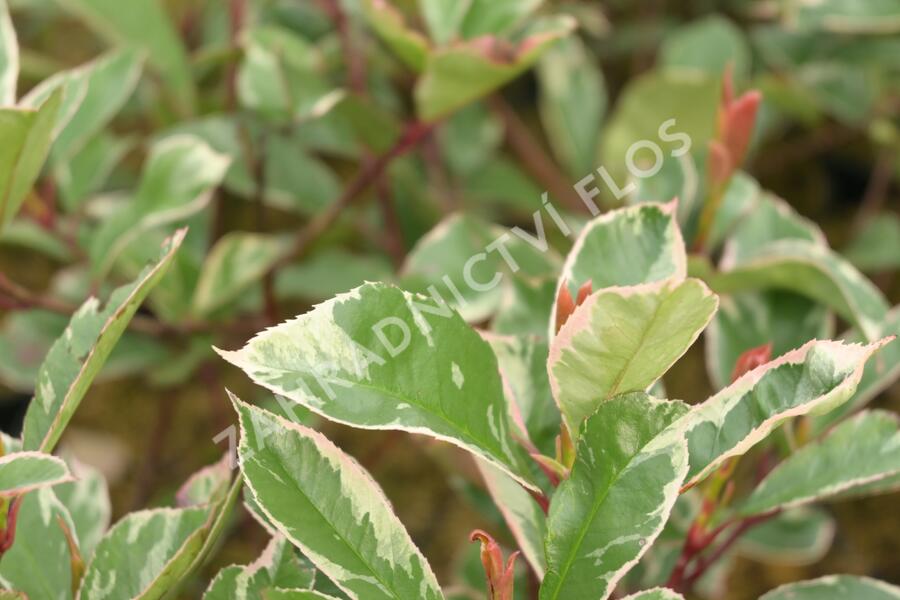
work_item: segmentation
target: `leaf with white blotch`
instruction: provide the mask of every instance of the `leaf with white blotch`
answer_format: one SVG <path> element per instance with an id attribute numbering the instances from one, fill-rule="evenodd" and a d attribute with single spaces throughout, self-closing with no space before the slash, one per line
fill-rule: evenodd
<path id="1" fill-rule="evenodd" d="M 272 538 L 266 548 L 257 560 L 246 566 L 230 566 L 220 570 L 205 592 L 202 600 L 270 600 L 274 588 L 312 588 L 316 574 L 314 569 L 305 569 L 297 559 L 294 548 L 280 535 Z"/>
<path id="2" fill-rule="evenodd" d="M 239 351 L 218 351 L 222 357 L 243 370 L 255 382 L 332 420 L 364 429 L 394 429 L 429 435 L 454 444 L 494 463 L 524 484 L 534 487 L 523 453 L 513 440 L 497 362 L 489 345 L 446 304 L 440 305 L 387 284 L 369 283 L 319 305 L 310 312 L 259 333 Z"/>
<path id="3" fill-rule="evenodd" d="M 70 531 L 74 531 L 73 523 L 66 509 L 55 496 L 51 488 L 42 488 L 23 496 L 17 519 L 17 532 L 15 543 L 0 559 L 0 581 L 4 587 L 21 591 L 32 600 L 68 600 L 72 598 L 72 579 L 69 546 L 61 524 L 65 524 Z"/>
<path id="4" fill-rule="evenodd" d="M 483 337 L 491 346 L 497 358 L 500 372 L 509 400 L 514 421 L 521 417 L 521 424 L 527 437 L 541 453 L 552 457 L 555 451 L 555 440 L 560 430 L 560 414 L 553 400 L 546 368 L 548 352 L 548 346 L 546 341 L 535 336 L 505 336 L 483 333 Z"/>
<path id="5" fill-rule="evenodd" d="M 604 288 L 630 286 L 661 281 L 669 279 L 680 281 L 686 277 L 686 255 L 684 242 L 675 217 L 677 206 L 675 202 L 667 204 L 642 204 L 607 212 L 589 222 L 581 231 L 566 259 L 557 288 L 556 299 L 564 281 L 568 286 L 572 298 L 576 297 L 581 286 L 590 281 L 595 292 Z M 555 300 L 551 315 L 551 321 L 555 319 L 556 305 Z M 552 337 L 555 333 L 554 322 L 550 323 Z"/>
<path id="6" fill-rule="evenodd" d="M 871 578 L 846 575 L 830 575 L 817 579 L 783 585 L 761 596 L 758 600 L 895 600 L 900 599 L 900 588 L 888 584 Z"/>
<path id="7" fill-rule="evenodd" d="M 135 281 L 115 290 L 101 311 L 97 298 L 89 298 L 72 317 L 64 334 L 52 346 L 39 371 L 34 396 L 26 414 L 23 429 L 23 449 L 51 452 L 91 384 L 146 296 L 164 275 L 184 238 L 186 230 L 179 230 L 163 246 L 158 262 L 145 268 Z"/>
<path id="8" fill-rule="evenodd" d="M 193 302 L 193 311 L 198 316 L 208 316 L 237 298 L 255 283 L 259 282 L 265 273 L 290 250 L 291 240 L 287 237 L 236 231 L 227 234 L 218 240 L 205 260 L 195 291 Z"/>
<path id="9" fill-rule="evenodd" d="M 658 400 L 641 393 L 619 396 L 601 405 L 582 426 L 576 448 L 577 457 L 569 478 L 559 486 L 552 500 L 547 523 L 548 533 L 545 544 L 548 568 L 540 589 L 540 600 L 579 598 L 606 598 L 621 578 L 643 555 L 663 529 L 688 468 L 687 448 L 681 432 L 668 427 L 687 411 L 685 404 Z"/>
<path id="10" fill-rule="evenodd" d="M 533 497 L 523 488 L 506 474 L 490 464 L 478 459 L 476 463 L 490 495 L 513 535 L 519 548 L 539 579 L 543 578 L 546 568 L 543 543 L 546 535 L 546 516 Z"/>
<path id="11" fill-rule="evenodd" d="M 554 397 L 571 431 L 576 433 L 581 422 L 595 411 L 600 404 L 619 394 L 645 390 L 659 378 L 687 351 L 709 322 L 716 310 L 718 300 L 700 280 L 689 279 L 679 283 L 668 281 L 628 287 L 603 289 L 587 298 L 568 319 L 552 342 L 547 365 Z"/>
<path id="12" fill-rule="evenodd" d="M 847 344 L 836 341 L 813 341 L 747 373 L 726 388 L 691 410 L 680 423 L 688 440 L 690 455 L 689 485 L 700 481 L 731 456 L 739 456 L 764 439 L 774 429 L 786 420 L 813 412 L 825 412 L 843 403 L 854 393 L 862 375 L 865 362 L 888 341 L 884 340 L 869 345 Z"/>
<path id="13" fill-rule="evenodd" d="M 19 72 L 19 51 L 17 37 L 8 11 L 7 0 L 0 0 L 0 105 L 7 106 L 15 104 L 17 83 Z"/>
<path id="14" fill-rule="evenodd" d="M 89 561 L 97 544 L 106 532 L 111 522 L 111 504 L 107 482 L 100 471 L 73 458 L 66 459 L 70 469 L 75 477 L 74 481 L 54 487 L 54 493 L 70 514 L 79 543 L 81 554 L 84 561 Z"/>
<path id="15" fill-rule="evenodd" d="M 423 73 L 415 87 L 415 100 L 418 117 L 424 121 L 434 121 L 488 94 L 521 74 L 530 67 L 549 46 L 572 31 L 576 23 L 570 18 L 561 17 L 556 19 L 548 19 L 535 24 L 529 33 L 518 42 L 510 42 L 491 36 L 485 36 L 435 50 L 428 54 Z"/>
<path id="16" fill-rule="evenodd" d="M 91 237 L 89 252 L 93 271 L 97 274 L 106 274 L 118 256 L 133 242 L 139 242 L 142 236 L 165 225 L 181 221 L 197 213 L 207 205 L 211 192 L 222 180 L 229 164 L 229 158 L 216 152 L 198 138 L 186 134 L 166 138 L 154 144 L 146 161 L 133 199 L 102 222 Z"/>
<path id="17" fill-rule="evenodd" d="M 62 5 L 81 18 L 83 22 L 117 45 L 137 47 L 147 53 L 148 61 L 169 86 L 181 112 L 188 113 L 193 111 L 195 100 L 195 89 L 187 53 L 179 35 L 162 5 L 154 0 L 129 0 L 128 11 L 122 11 L 118 0 L 62 0 Z"/>
<path id="18" fill-rule="evenodd" d="M 15 216 L 39 174 L 49 151 L 53 133 L 63 96 L 61 90 L 56 90 L 37 108 L 0 108 L 0 139 L 4 140 L 0 148 L 0 209 L 0 231 Z"/>
<path id="19" fill-rule="evenodd" d="M 891 413 L 876 410 L 863 412 L 838 425 L 822 441 L 815 441 L 797 450 L 772 470 L 736 510 L 744 516 L 766 513 L 777 508 L 794 507 L 830 497 L 851 489 L 900 473 L 900 418 Z"/>
<path id="20" fill-rule="evenodd" d="M 822 432 L 841 419 L 865 406 L 900 377 L 900 306 L 895 306 L 887 315 L 882 323 L 878 338 L 893 337 L 873 359 L 867 363 L 862 377 L 853 396 L 848 401 L 827 414 L 817 416 L 812 420 L 813 432 Z M 859 330 L 853 329 L 842 336 L 846 341 L 859 343 L 865 341 Z"/>
<path id="21" fill-rule="evenodd" d="M 443 596 L 429 565 L 415 546 L 378 486 L 361 467 L 318 432 L 290 422 L 266 411 L 246 404 L 232 396 L 241 423 L 241 438 L 238 451 L 244 478 L 259 505 L 273 524 L 323 572 L 350 596 L 374 600 L 406 598 L 439 599 Z"/>
<path id="22" fill-rule="evenodd" d="M 48 487 L 67 482 L 72 480 L 72 476 L 65 462 L 57 457 L 39 452 L 17 452 L 0 457 L 0 498 L 11 498 L 42 487 Z"/>
<path id="23" fill-rule="evenodd" d="M 202 505 L 217 501 L 227 492 L 231 480 L 232 470 L 231 457 L 226 454 L 220 461 L 202 468 L 189 477 L 176 494 L 176 504 L 180 507 L 186 507 Z"/>
<path id="24" fill-rule="evenodd" d="M 831 545 L 836 528 L 834 519 L 824 510 L 814 507 L 801 507 L 780 513 L 777 516 L 755 526 L 741 536 L 736 546 L 740 554 L 753 560 L 774 565 L 783 565 L 802 566 L 817 562 L 824 557 Z"/>
<path id="25" fill-rule="evenodd" d="M 870 341 L 875 340 L 889 307 L 882 293 L 847 261 L 826 247 L 808 241 L 796 239 L 783 239 L 767 245 L 742 262 L 711 277 L 708 282 L 713 290 L 720 293 L 733 293 L 744 291 L 776 288 L 789 290 L 808 297 L 829 307 L 861 329 Z"/>
<path id="26" fill-rule="evenodd" d="M 657 588 L 643 591 L 624 597 L 622 600 L 683 600 L 684 597 L 680 594 L 668 588 Z"/>
<path id="27" fill-rule="evenodd" d="M 79 600 L 116 600 L 123 598 L 146 600 L 162 598 L 176 590 L 182 581 L 200 566 L 221 535 L 224 525 L 241 487 L 237 479 L 225 497 L 211 506 L 183 508 L 160 508 L 130 513 L 113 526 L 98 544 L 81 583 L 78 596 Z"/>
<path id="28" fill-rule="evenodd" d="M 336 597 L 313 590 L 299 590 L 277 589 L 272 589 L 267 592 L 264 600 L 338 600 Z"/>

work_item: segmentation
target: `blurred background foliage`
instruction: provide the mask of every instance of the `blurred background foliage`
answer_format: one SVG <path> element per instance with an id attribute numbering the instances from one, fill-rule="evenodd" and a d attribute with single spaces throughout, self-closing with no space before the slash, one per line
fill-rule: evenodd
<path id="1" fill-rule="evenodd" d="M 21 52 L 17 93 L 2 102 L 36 106 L 59 91 L 64 122 L 34 187 L 0 235 L 0 408 L 3 430 L 17 433 L 39 364 L 75 305 L 133 275 L 175 226 L 190 225 L 190 233 L 173 269 L 120 343 L 64 438 L 67 449 L 102 470 L 110 481 L 114 514 L 168 501 L 181 481 L 226 449 L 212 439 L 233 421 L 224 385 L 250 400 L 269 401 L 217 358 L 210 347 L 236 348 L 254 332 L 367 280 L 384 280 L 421 290 L 441 275 L 458 273 L 468 256 L 503 231 L 491 223 L 530 229 L 543 192 L 576 223 L 589 216 L 572 186 L 602 165 L 622 187 L 629 181 L 623 157 L 634 140 L 659 140 L 658 127 L 669 118 L 692 139 L 692 152 L 682 159 L 667 158 L 663 169 L 627 199 L 666 200 L 677 194 L 688 208 L 683 225 L 690 235 L 702 197 L 705 144 L 713 137 L 723 74 L 730 67 L 737 90 L 760 89 L 764 99 L 738 194 L 771 190 L 823 229 L 830 243 L 898 303 L 900 254 L 900 2 L 893 0 L 500 1 L 434 2 L 353 0 L 7 0 Z M 376 476 L 443 581 L 482 586 L 475 548 L 466 543 L 475 526 L 501 531 L 497 515 L 462 458 L 450 449 L 397 433 L 352 431 L 324 422 L 321 426 Z M 782 582 L 833 572 L 861 573 L 900 584 L 900 523 L 896 494 L 828 505 L 837 531 L 821 562 L 775 557 L 748 547 L 727 562 L 719 598 L 750 599 Z M 466 318 L 477 324 L 493 318 L 508 331 L 526 331 L 547 320 L 521 308 L 541 304 L 554 288 L 510 276 L 501 291 L 470 304 Z M 695 348 L 665 380 L 669 395 L 696 403 L 711 394 L 701 348 Z M 255 558 L 265 541 L 265 532 L 245 517 L 210 569 Z M 900 409 L 900 390 L 894 385 L 875 404 Z M 447 216 L 456 213 L 440 238 L 422 238 Z M 557 270 L 538 260 L 525 271 L 534 278 Z M 601 185 L 606 208 L 624 202 Z M 556 232 L 555 247 L 565 254 L 567 242 Z"/>

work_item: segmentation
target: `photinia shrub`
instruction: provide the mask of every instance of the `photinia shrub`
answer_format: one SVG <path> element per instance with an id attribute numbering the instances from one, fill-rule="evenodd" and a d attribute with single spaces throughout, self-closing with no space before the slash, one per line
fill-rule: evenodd
<path id="1" fill-rule="evenodd" d="M 20 435 L 0 439 L 0 598 L 108 600 L 172 598 L 193 592 L 209 600 L 421 599 L 668 600 L 719 593 L 727 562 L 738 554 L 797 564 L 815 562 L 827 551 L 836 527 L 822 503 L 900 490 L 900 421 L 895 413 L 867 405 L 900 375 L 900 314 L 858 267 L 897 260 L 857 240 L 844 255 L 830 248 L 822 231 L 742 169 L 759 129 L 764 92 L 744 88 L 750 66 L 732 25 L 718 19 L 701 21 L 665 41 L 658 69 L 634 78 L 607 122 L 605 84 L 589 62 L 587 45 L 573 33 L 579 22 L 598 23 L 571 6 L 555 12 L 536 0 L 420 1 L 418 12 L 381 0 L 298 8 L 286 27 L 275 10 L 247 25 L 244 2 L 233 2 L 223 57 L 192 57 L 156 1 L 67 0 L 65 9 L 119 45 L 86 65 L 53 75 L 18 97 L 19 49 L 5 0 L 0 0 L 0 241 L 37 250 L 68 265 L 46 298 L 0 275 L 0 305 L 11 313 L 0 341 L 3 384 L 32 391 Z M 235 367 L 258 388 L 251 402 L 213 382 L 230 399 L 232 424 L 208 442 L 230 446 L 222 458 L 180 485 L 170 504 L 129 512 L 112 524 L 109 491 L 102 473 L 61 448 L 67 427 L 96 379 L 144 371 L 163 389 L 204 375 L 209 364 Z M 411 451 L 432 451 L 483 508 L 485 527 L 465 533 L 478 548 L 482 574 L 463 585 L 440 580 L 369 470 L 320 431 L 323 422 L 410 434 L 396 439 Z M 415 198 L 426 169 L 409 156 L 420 149 L 465 184 L 461 192 L 481 200 L 528 179 L 498 148 L 504 135 L 547 190 L 507 228 L 471 209 L 453 211 L 403 249 L 404 231 L 422 223 Z M 382 203 L 386 259 L 330 248 L 306 255 L 371 186 Z M 139 87 L 165 129 L 143 145 L 143 161 L 126 192 L 106 185 L 134 142 L 107 127 Z M 535 161 L 517 116 L 496 91 L 536 65 L 540 119 L 561 168 Z M 762 599 L 900 599 L 900 588 L 865 577 L 834 575 L 775 588 Z M 335 85 L 329 54 L 364 27 L 379 60 L 414 82 L 406 100 L 415 116 L 401 121 L 402 102 L 382 63 L 372 76 L 348 53 L 345 84 Z M 251 517 L 271 538 L 257 560 L 219 569 L 195 586 L 240 515 Z M 691 405 L 666 392 L 677 364 L 702 337 L 712 395 Z M 794 11 L 806 28 L 868 33 L 876 24 L 822 2 Z M 304 226 L 258 221 L 252 231 L 225 230 L 218 194 L 251 200 L 256 216 L 272 211 Z M 215 60 L 225 60 L 224 113 L 197 116 L 208 99 L 196 88 Z M 852 108 L 811 84 L 814 109 L 853 120 Z M 344 187 L 320 154 L 359 162 L 359 174 Z M 284 305 L 299 298 L 319 302 L 286 321 Z M 387 183 L 412 214 L 401 223 Z M 774 44 L 790 31 L 764 29 L 757 36 Z M 335 37 L 314 45 L 315 30 L 333 27 Z M 733 47 L 723 64 L 705 46 Z M 604 165 L 594 162 L 601 124 Z M 49 209 L 39 197 L 46 185 L 54 189 Z M 38 347 L 37 361 L 18 349 Z"/>

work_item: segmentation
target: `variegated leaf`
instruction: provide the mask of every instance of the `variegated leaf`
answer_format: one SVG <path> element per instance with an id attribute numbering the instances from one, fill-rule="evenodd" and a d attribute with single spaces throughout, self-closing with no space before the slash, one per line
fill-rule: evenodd
<path id="1" fill-rule="evenodd" d="M 577 446 L 577 457 L 569 478 L 559 486 L 552 500 L 548 517 L 546 547 L 548 569 L 540 589 L 540 600 L 608 597 L 621 577 L 640 559 L 663 529 L 688 469 L 687 445 L 679 430 L 669 426 L 688 410 L 682 403 L 658 400 L 641 393 L 621 395 L 602 404 L 594 414 L 584 422 Z"/>
<path id="2" fill-rule="evenodd" d="M 221 570 L 213 580 L 203 596 L 203 600 L 271 600 L 275 588 L 290 589 L 305 589 L 312 588 L 316 574 L 313 568 L 308 568 L 301 564 L 295 555 L 295 550 L 285 538 L 279 535 L 271 540 L 260 557 L 248 566 L 230 566 Z"/>
<path id="3" fill-rule="evenodd" d="M 293 543 L 324 573 L 351 597 L 369 600 L 410 598 L 439 599 L 443 596 L 429 565 L 415 546 L 378 486 L 360 466 L 319 433 L 247 404 L 232 396 L 241 424 L 239 455 L 243 475 L 258 505 L 275 527 Z"/>
<path id="4" fill-rule="evenodd" d="M 803 507 L 781 512 L 775 517 L 755 526 L 742 535 L 736 546 L 741 555 L 756 561 L 776 565 L 802 566 L 814 563 L 822 559 L 830 548 L 836 528 L 835 521 L 826 511 L 815 507 Z"/>
<path id="5" fill-rule="evenodd" d="M 684 597 L 680 594 L 668 588 L 657 588 L 643 591 L 624 597 L 623 600 L 683 600 Z"/>
<path id="6" fill-rule="evenodd" d="M 16 93 L 19 70 L 19 50 L 16 33 L 8 12 L 7 0 L 0 0 L 0 105 L 5 106 L 15 105 L 16 99 Z"/>
<path id="7" fill-rule="evenodd" d="M 103 475 L 98 469 L 82 463 L 73 458 L 67 458 L 68 465 L 75 478 L 74 481 L 54 487 L 54 493 L 70 513 L 79 542 L 79 546 L 83 561 L 89 561 L 97 544 L 109 528 L 111 517 L 111 502 L 107 483 Z"/>
<path id="8" fill-rule="evenodd" d="M 746 516 L 765 513 L 778 508 L 794 507 L 833 496 L 860 486 L 880 480 L 900 472 L 900 419 L 894 414 L 883 411 L 866 411 L 840 424 L 822 440 L 813 442 L 799 449 L 772 470 L 737 509 L 740 514 Z"/>
<path id="9" fill-rule="evenodd" d="M 369 283 L 317 306 L 311 312 L 259 333 L 241 351 L 218 351 L 225 359 L 244 370 L 253 381 L 332 420 L 366 429 L 395 429 L 425 434 L 453 443 L 499 466 L 525 485 L 534 486 L 522 450 L 514 443 L 496 359 L 489 345 L 446 304 L 440 305 L 389 285 Z"/>
<path id="10" fill-rule="evenodd" d="M 65 461 L 54 456 L 38 452 L 18 452 L 5 455 L 0 458 L 0 498 L 10 498 L 41 487 L 53 486 L 73 480 Z"/>
<path id="11" fill-rule="evenodd" d="M 92 382 L 146 296 L 165 274 L 184 238 L 187 230 L 179 230 L 165 243 L 158 261 L 144 269 L 135 281 L 115 290 L 101 311 L 97 298 L 89 298 L 72 317 L 64 334 L 52 346 L 39 371 L 34 396 L 26 413 L 23 432 L 23 448 L 27 450 L 52 451 Z"/>
<path id="12" fill-rule="evenodd" d="M 728 458 L 740 455 L 765 438 L 773 429 L 786 420 L 815 411 L 825 412 L 845 402 L 855 391 L 866 362 L 887 340 L 868 345 L 846 344 L 836 341 L 813 341 L 749 372 L 687 414 L 679 425 L 685 429 L 690 451 L 689 485 L 700 481 Z"/>
<path id="13" fill-rule="evenodd" d="M 846 575 L 831 575 L 817 579 L 784 585 L 761 596 L 759 600 L 895 600 L 900 598 L 900 588 L 888 584 L 871 578 Z"/>
<path id="14" fill-rule="evenodd" d="M 588 297 L 568 319 L 551 344 L 548 365 L 553 393 L 571 432 L 577 432 L 581 422 L 595 411 L 600 404 L 619 394 L 646 390 L 674 364 L 694 342 L 709 322 L 716 310 L 718 300 L 700 280 L 690 279 L 678 283 L 667 281 L 621 288 L 606 288 Z"/>

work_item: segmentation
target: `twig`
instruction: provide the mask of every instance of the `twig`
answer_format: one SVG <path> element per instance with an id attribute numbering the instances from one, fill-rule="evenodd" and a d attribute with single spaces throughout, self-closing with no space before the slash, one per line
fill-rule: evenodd
<path id="1" fill-rule="evenodd" d="M 3 531 L 2 537 L 0 537 L 0 557 L 12 547 L 15 540 L 17 525 L 17 519 L 23 496 L 17 496 L 10 501 L 8 508 L 5 527 Z"/>
<path id="2" fill-rule="evenodd" d="M 533 177 L 554 197 L 571 210 L 582 213 L 587 209 L 577 194 L 572 184 L 537 141 L 520 118 L 501 96 L 495 95 L 488 99 L 489 106 L 503 121 L 505 128 L 505 135 L 507 143 Z"/>
<path id="3" fill-rule="evenodd" d="M 230 45 L 235 52 L 239 51 L 239 35 L 243 28 L 246 19 L 247 5 L 247 0 L 231 0 L 229 4 Z M 233 110 L 237 105 L 237 84 L 238 60 L 236 59 L 229 61 L 226 76 L 226 105 L 229 110 Z"/>

